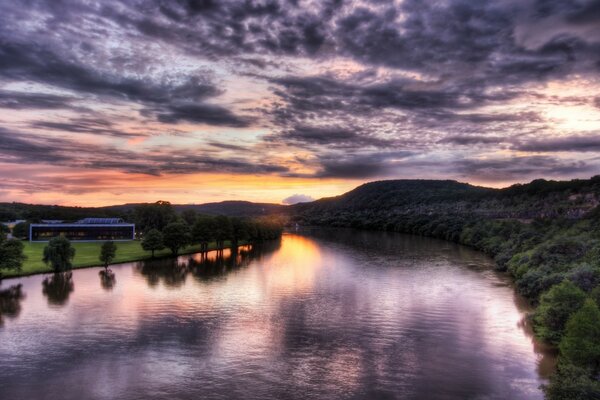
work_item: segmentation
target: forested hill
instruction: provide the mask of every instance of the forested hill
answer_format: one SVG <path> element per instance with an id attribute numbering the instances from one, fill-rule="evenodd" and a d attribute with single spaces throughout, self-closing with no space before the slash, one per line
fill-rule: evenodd
<path id="1" fill-rule="evenodd" d="M 342 195 L 293 206 L 293 214 L 298 222 L 309 224 L 382 228 L 381 224 L 390 223 L 395 217 L 437 214 L 475 216 L 490 218 L 504 218 L 527 219 L 557 217 L 578 218 L 598 205 L 600 198 L 600 176 L 588 180 L 556 181 L 536 180 L 528 184 L 519 184 L 503 189 L 485 188 L 449 180 L 393 180 L 368 183 Z"/>

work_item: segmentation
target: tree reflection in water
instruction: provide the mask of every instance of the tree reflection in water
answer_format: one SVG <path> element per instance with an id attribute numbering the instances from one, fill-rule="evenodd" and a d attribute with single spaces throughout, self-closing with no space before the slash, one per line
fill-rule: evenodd
<path id="1" fill-rule="evenodd" d="M 45 278 L 42 283 L 43 289 L 43 293 L 47 298 L 49 305 L 54 305 L 61 306 L 66 304 L 70 295 L 74 290 L 74 285 L 71 272 L 58 272 L 60 273 L 55 273 L 50 277 Z"/>
<path id="2" fill-rule="evenodd" d="M 201 281 L 221 279 L 230 272 L 248 266 L 251 261 L 258 260 L 267 254 L 276 251 L 281 245 L 281 241 L 277 240 L 259 244 L 243 246 L 233 249 L 228 249 L 203 253 L 199 253 L 185 257 L 149 260 L 140 262 L 136 265 L 136 271 L 146 278 L 149 287 L 155 287 L 162 281 L 165 287 L 172 288 L 181 287 L 185 282 L 188 274 Z"/>
<path id="3" fill-rule="evenodd" d="M 0 290 L 0 326 L 4 325 L 4 317 L 12 319 L 17 318 L 20 313 L 21 309 L 21 302 L 25 297 L 25 296 L 22 290 L 22 284 L 17 284 L 19 285 L 14 285 L 6 289 Z"/>
<path id="4" fill-rule="evenodd" d="M 116 283 L 116 278 L 115 273 L 110 269 L 109 268 L 99 271 L 99 273 L 101 286 L 104 290 L 108 291 L 112 291 Z"/>
<path id="5" fill-rule="evenodd" d="M 187 267 L 185 263 L 178 262 L 178 259 L 172 258 L 166 258 L 164 259 L 157 259 L 140 262 L 136 265 L 136 269 L 140 274 L 146 278 L 147 282 L 150 287 L 155 287 L 162 281 L 166 287 L 175 288 L 180 287 L 185 283 L 187 272 Z"/>

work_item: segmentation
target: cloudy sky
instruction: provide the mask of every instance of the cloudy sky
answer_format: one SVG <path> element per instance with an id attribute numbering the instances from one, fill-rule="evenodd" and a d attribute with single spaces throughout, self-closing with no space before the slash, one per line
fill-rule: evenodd
<path id="1" fill-rule="evenodd" d="M 277 202 L 292 202 L 338 194 L 366 181 L 396 178 L 448 178 L 496 187 L 539 178 L 555 179 L 587 177 L 600 173 L 600 0 L 350 0 L 171 0 L 87 1 L 64 0 L 28 1 L 0 0 L 0 201 L 90 205 L 159 200 L 196 203 L 229 199 Z"/>

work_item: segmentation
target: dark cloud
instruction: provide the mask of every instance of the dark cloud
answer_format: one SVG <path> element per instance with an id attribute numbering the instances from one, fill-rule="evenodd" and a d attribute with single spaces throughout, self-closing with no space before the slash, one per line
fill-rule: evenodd
<path id="1" fill-rule="evenodd" d="M 183 83 L 157 82 L 127 77 L 106 75 L 84 64 L 77 64 L 69 61 L 47 49 L 35 45 L 0 42 L 0 77 L 8 80 L 26 82 L 34 82 L 70 90 L 83 94 L 104 96 L 117 100 L 130 101 L 146 105 L 148 110 L 152 110 L 160 121 L 175 123 L 182 120 L 217 125 L 246 126 L 249 122 L 225 108 L 202 103 L 208 98 L 217 96 L 222 92 L 210 83 L 197 77 L 190 77 Z M 180 104 L 187 100 L 189 104 Z M 51 101 L 46 98 L 46 104 Z"/>
<path id="2" fill-rule="evenodd" d="M 288 168 L 241 155 L 236 157 L 223 159 L 206 154 L 199 148 L 190 148 L 186 150 L 165 149 L 161 152 L 147 154 L 124 150 L 109 146 L 91 145 L 75 140 L 36 136 L 0 128 L 0 162 L 6 162 L 16 164 L 46 164 L 65 167 L 114 170 L 130 173 L 137 173 L 157 176 L 170 173 L 185 174 L 204 172 L 212 172 L 246 174 L 283 174 L 288 172 Z"/>
<path id="3" fill-rule="evenodd" d="M 600 152 L 600 131 L 596 134 L 590 135 L 582 135 L 533 140 L 518 144 L 514 146 L 515 149 L 523 151 L 536 152 Z"/>
<path id="4" fill-rule="evenodd" d="M 486 181 L 517 181 L 525 179 L 532 179 L 541 177 L 588 176 L 594 173 L 596 167 L 583 161 L 568 161 L 546 156 L 529 156 L 525 157 L 507 157 L 491 159 L 464 159 L 453 163 L 453 169 L 462 176 L 470 179 L 474 179 Z"/>
<path id="5" fill-rule="evenodd" d="M 272 137 L 272 140 L 281 140 L 287 142 L 294 142 L 300 145 L 318 145 L 322 146 L 335 145 L 338 147 L 347 147 L 358 148 L 367 146 L 382 147 L 392 145 L 391 142 L 374 136 L 370 136 L 357 128 L 338 126 L 315 126 L 299 125 Z"/>
<path id="6" fill-rule="evenodd" d="M 315 173 L 315 177 L 324 178 L 329 178 L 333 177 L 337 178 L 358 179 L 378 177 L 392 176 L 401 172 L 402 168 L 407 165 L 407 159 L 415 154 L 408 151 L 400 151 L 386 152 L 382 151 L 363 154 L 348 154 L 332 153 L 321 156 L 319 160 L 319 170 Z"/>
<path id="7" fill-rule="evenodd" d="M 218 126 L 247 127 L 251 122 L 251 118 L 238 116 L 227 109 L 219 106 L 206 104 L 170 104 L 156 113 L 159 121 L 166 123 L 192 122 Z"/>
<path id="8" fill-rule="evenodd" d="M 73 103 L 75 99 L 69 97 L 42 93 L 31 93 L 25 92 L 0 90 L 0 108 L 5 108 L 18 110 L 33 109 L 77 109 L 78 107 L 74 106 Z"/>
<path id="9" fill-rule="evenodd" d="M 559 137 L 541 109 L 512 108 L 515 103 L 565 104 L 566 98 L 535 91 L 551 80 L 598 77 L 600 62 L 599 2 L 592 0 L 569 2 L 555 0 L 511 1 L 481 1 L 451 0 L 434 2 L 366 0 L 350 2 L 341 0 L 135 0 L 98 2 L 29 0 L 23 4 L 0 1 L 0 107 L 28 115 L 1 130 L 0 158 L 17 163 L 47 163 L 153 174 L 214 171 L 320 177 L 361 178 L 402 174 L 418 154 L 428 158 L 429 167 L 441 174 L 447 173 L 446 163 L 478 151 L 510 150 L 536 152 L 600 152 L 599 142 L 592 134 Z M 107 146 L 95 148 L 64 139 L 65 134 L 97 135 L 105 140 L 151 135 L 153 124 L 167 131 L 176 125 L 203 140 L 203 148 L 165 149 L 147 145 L 146 153 Z M 512 165 L 499 161 L 468 160 L 457 164 L 456 171 L 465 175 L 471 167 L 497 178 L 532 174 L 581 172 L 592 164 L 567 163 L 549 155 L 519 159 Z M 248 129 L 251 146 L 217 140 L 189 126 L 202 125 Z M 279 148 L 303 153 L 295 159 L 302 174 L 268 161 Z M 597 92 L 585 99 L 572 97 L 568 102 L 600 106 Z M 251 79 L 267 95 L 255 103 L 253 88 L 244 86 Z M 9 131 L 12 126 L 32 129 L 27 134 Z M 455 159 L 435 152 L 458 151 Z"/>
<path id="10" fill-rule="evenodd" d="M 80 133 L 102 135 L 108 135 L 118 137 L 125 137 L 140 136 L 139 134 L 117 129 L 113 123 L 103 118 L 98 118 L 80 117 L 71 119 L 67 122 L 47 121 L 32 121 L 30 125 L 32 128 L 57 131 L 71 133 Z"/>
<path id="11" fill-rule="evenodd" d="M 460 145 L 464 146 L 475 145 L 483 144 L 484 145 L 504 143 L 506 139 L 501 137 L 497 137 L 479 136 L 474 135 L 472 136 L 450 136 L 441 140 L 440 143 L 447 143 Z"/>

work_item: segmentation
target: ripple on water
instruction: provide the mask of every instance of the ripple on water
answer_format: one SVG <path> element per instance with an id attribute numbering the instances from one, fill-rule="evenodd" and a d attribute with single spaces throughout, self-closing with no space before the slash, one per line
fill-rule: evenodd
<path id="1" fill-rule="evenodd" d="M 481 254 L 448 243 L 410 236 L 348 231 L 316 231 L 306 235 L 285 235 L 281 242 L 242 251 L 235 257 L 180 257 L 176 264 L 169 260 L 125 264 L 112 268 L 117 283 L 107 286 L 95 269 L 73 271 L 73 290 L 58 294 L 59 305 L 42 291 L 43 276 L 20 279 L 26 294 L 19 315 L 5 321 L 0 331 L 0 398 L 125 399 L 151 398 L 264 399 L 344 398 L 449 399 L 542 399 L 538 386 L 544 382 L 536 370 L 545 356 L 543 347 L 536 346 L 521 323 L 525 310 L 508 282 L 490 269 L 491 261 Z"/>

